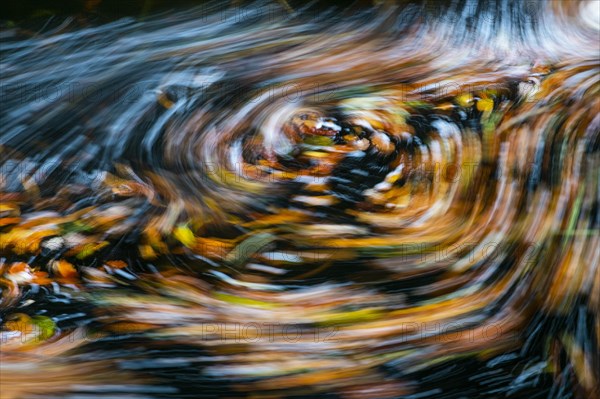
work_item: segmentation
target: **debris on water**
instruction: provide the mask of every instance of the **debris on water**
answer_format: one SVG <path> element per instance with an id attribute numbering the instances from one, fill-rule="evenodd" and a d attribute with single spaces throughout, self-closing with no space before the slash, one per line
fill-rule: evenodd
<path id="1" fill-rule="evenodd" d="M 2 38 L 0 194 L 0 316 L 2 345 L 0 391 L 8 398 L 71 397 L 312 397 L 358 399 L 498 397 L 597 397 L 600 341 L 599 93 L 598 27 L 591 1 L 538 2 L 533 13 L 529 3 L 484 0 L 473 9 L 467 1 L 438 6 L 441 16 L 418 2 L 316 13 L 317 18 L 296 7 L 280 19 L 264 14 L 266 3 L 236 2 L 234 18 L 215 2 L 198 9 L 88 26 L 74 26 L 71 19 L 55 29 L 17 32 Z M 279 1 L 280 10 L 292 9 Z"/>

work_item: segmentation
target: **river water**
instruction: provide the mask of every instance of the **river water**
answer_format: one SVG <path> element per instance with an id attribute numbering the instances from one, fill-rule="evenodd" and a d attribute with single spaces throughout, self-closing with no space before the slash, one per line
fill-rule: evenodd
<path id="1" fill-rule="evenodd" d="M 2 338 L 0 386 L 3 398 L 232 398 L 592 398 L 599 394 L 600 290 L 600 163 L 599 2 L 484 2 L 434 3 L 372 6 L 354 10 L 288 7 L 285 2 L 235 5 L 229 8 L 213 3 L 192 9 L 75 28 L 68 23 L 35 34 L 13 30 L 2 36 L 1 46 L 0 271 Z"/>

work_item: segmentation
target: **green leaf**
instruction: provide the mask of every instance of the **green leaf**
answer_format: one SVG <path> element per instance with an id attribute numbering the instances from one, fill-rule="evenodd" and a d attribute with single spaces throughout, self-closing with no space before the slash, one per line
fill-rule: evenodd
<path id="1" fill-rule="evenodd" d="M 238 305 L 255 307 L 266 308 L 275 308 L 279 306 L 277 304 L 256 300 L 223 293 L 215 293 L 214 296 L 217 299 L 231 304 Z"/>
<path id="2" fill-rule="evenodd" d="M 334 144 L 332 139 L 326 136 L 321 136 L 315 135 L 313 136 L 308 136 L 304 139 L 304 143 L 307 144 L 315 146 L 331 146 Z"/>
<path id="3" fill-rule="evenodd" d="M 226 256 L 225 261 L 233 266 L 241 266 L 256 253 L 264 247 L 275 240 L 276 236 L 269 233 L 261 233 L 250 236 L 239 244 Z"/>
<path id="4" fill-rule="evenodd" d="M 50 338 L 54 335 L 56 328 L 54 321 L 48 317 L 44 316 L 34 316 L 31 320 L 34 325 L 38 328 L 40 332 L 39 339 L 42 340 L 46 340 Z"/>

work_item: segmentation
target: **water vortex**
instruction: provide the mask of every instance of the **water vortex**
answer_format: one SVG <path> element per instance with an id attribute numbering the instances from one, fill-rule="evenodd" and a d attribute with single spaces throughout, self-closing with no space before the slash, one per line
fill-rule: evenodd
<path id="1" fill-rule="evenodd" d="M 597 397 L 600 384 L 600 215 L 600 111 L 598 2 L 487 2 L 445 6 L 438 15 L 430 4 L 378 7 L 358 12 L 295 10 L 290 14 L 278 4 L 258 3 L 240 8 L 235 18 L 223 18 L 218 5 L 139 20 L 124 19 L 105 25 L 2 40 L 2 74 L 0 208 L 0 272 L 2 332 L 1 389 L 5 397 L 207 397 L 448 398 Z"/>

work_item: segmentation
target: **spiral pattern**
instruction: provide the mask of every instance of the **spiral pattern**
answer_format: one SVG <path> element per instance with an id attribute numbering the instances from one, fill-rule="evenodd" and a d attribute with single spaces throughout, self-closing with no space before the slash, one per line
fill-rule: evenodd
<path id="1" fill-rule="evenodd" d="M 485 2 L 476 7 L 449 8 L 433 19 L 427 6 L 383 7 L 353 14 L 296 12 L 283 20 L 264 12 L 278 7 L 260 3 L 242 9 L 243 18 L 225 19 L 213 8 L 157 17 L 147 21 L 121 20 L 109 25 L 3 42 L 2 172 L 1 184 L 3 368 L 2 391 L 12 398 L 71 394 L 109 397 L 138 394 L 144 397 L 305 397 L 358 398 L 593 397 L 599 393 L 600 291 L 599 179 L 600 147 L 598 28 L 596 2 L 532 3 Z"/>

